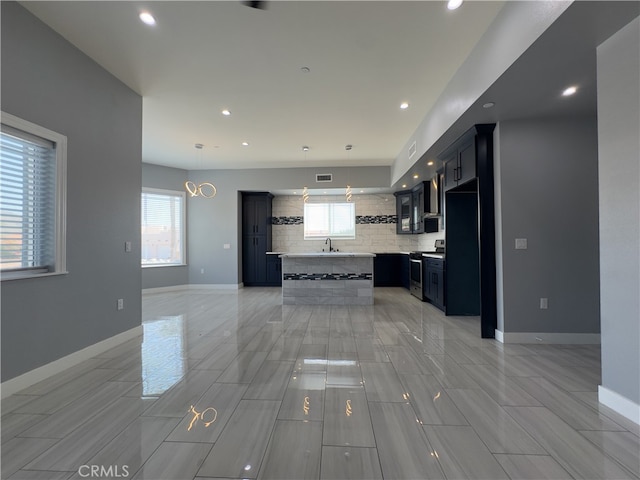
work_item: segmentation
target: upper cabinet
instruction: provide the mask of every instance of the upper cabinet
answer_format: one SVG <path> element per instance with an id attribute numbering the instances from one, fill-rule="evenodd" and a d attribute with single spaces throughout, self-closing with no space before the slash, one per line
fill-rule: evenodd
<path id="1" fill-rule="evenodd" d="M 396 205 L 397 225 L 396 232 L 399 234 L 408 234 L 412 233 L 412 193 L 409 189 L 404 191 L 395 192 L 396 200 Z"/>
<path id="2" fill-rule="evenodd" d="M 465 138 L 452 149 L 443 154 L 444 172 L 444 191 L 454 188 L 476 178 L 476 159 L 475 136 L 469 138 Z"/>
<path id="3" fill-rule="evenodd" d="M 396 230 L 398 234 L 415 234 L 438 231 L 438 220 L 434 218 L 425 218 L 425 214 L 432 213 L 431 200 L 432 197 L 430 189 L 432 188 L 432 182 L 421 182 L 410 190 L 399 191 L 394 194 L 396 196 L 397 228 Z"/>

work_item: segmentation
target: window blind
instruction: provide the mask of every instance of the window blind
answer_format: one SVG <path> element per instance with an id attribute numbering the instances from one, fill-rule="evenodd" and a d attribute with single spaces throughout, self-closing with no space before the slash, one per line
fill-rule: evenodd
<path id="1" fill-rule="evenodd" d="M 143 191 L 141 201 L 141 241 L 142 266 L 184 264 L 184 193 L 180 192 L 170 193 L 163 193 L 155 191 Z"/>
<path id="2" fill-rule="evenodd" d="M 7 126 L 3 125 L 0 134 L 0 228 L 1 250 L 0 268 L 3 272 L 16 271 L 51 272 L 55 270 L 56 252 L 56 150 L 53 142 Z"/>

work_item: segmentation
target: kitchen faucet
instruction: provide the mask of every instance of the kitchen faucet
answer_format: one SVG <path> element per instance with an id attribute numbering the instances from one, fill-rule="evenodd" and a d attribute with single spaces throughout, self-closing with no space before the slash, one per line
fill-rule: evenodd
<path id="1" fill-rule="evenodd" d="M 328 241 L 329 247 L 329 252 L 332 252 L 333 250 L 331 243 L 331 239 L 329 238 L 328 237 L 325 241 L 325 245 L 326 245 Z"/>

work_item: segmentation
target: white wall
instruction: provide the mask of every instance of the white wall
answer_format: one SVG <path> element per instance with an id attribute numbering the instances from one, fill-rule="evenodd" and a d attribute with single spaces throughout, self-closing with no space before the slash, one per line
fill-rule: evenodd
<path id="1" fill-rule="evenodd" d="M 640 424 L 640 185 L 640 18 L 636 19 L 597 48 L 599 172 L 601 304 L 602 344 L 602 385 L 600 389 L 600 400 Z"/>
<path id="2" fill-rule="evenodd" d="M 352 240 L 333 240 L 333 247 L 343 251 L 383 253 L 392 252 L 434 249 L 435 239 L 444 238 L 444 230 L 434 233 L 410 235 L 396 235 L 396 223 L 375 223 L 386 222 L 391 217 L 396 218 L 396 199 L 392 194 L 370 195 L 353 195 L 353 201 L 356 207 L 356 216 L 374 217 L 361 224 L 356 224 L 356 238 Z M 272 251 L 287 252 L 318 252 L 327 247 L 322 240 L 304 240 L 303 224 L 295 225 L 273 225 L 272 230 Z M 273 217 L 302 217 L 304 204 L 300 196 L 276 196 L 273 201 Z M 345 201 L 345 196 L 314 196 L 308 201 L 341 202 Z"/>

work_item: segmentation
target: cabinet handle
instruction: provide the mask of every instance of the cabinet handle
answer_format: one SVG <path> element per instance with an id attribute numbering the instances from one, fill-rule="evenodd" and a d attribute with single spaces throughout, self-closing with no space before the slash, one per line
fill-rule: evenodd
<path id="1" fill-rule="evenodd" d="M 453 180 L 456 181 L 458 180 L 457 175 L 458 169 L 456 166 L 453 170 L 454 175 L 452 176 L 454 177 Z"/>

